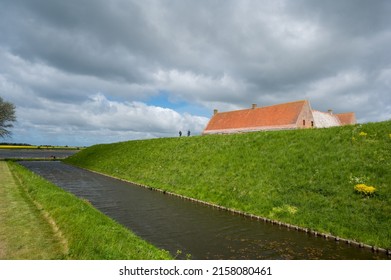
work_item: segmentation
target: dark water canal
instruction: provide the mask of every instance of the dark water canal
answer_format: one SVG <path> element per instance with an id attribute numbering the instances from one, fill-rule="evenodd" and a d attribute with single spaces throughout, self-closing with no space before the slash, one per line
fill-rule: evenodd
<path id="1" fill-rule="evenodd" d="M 41 148 L 43 149 L 0 149 L 0 159 L 9 159 L 13 158 L 22 159 L 32 158 L 37 159 L 52 159 L 53 157 L 58 158 L 64 158 L 74 154 L 78 152 L 80 150 L 63 150 L 51 149 L 47 149 Z"/>
<path id="2" fill-rule="evenodd" d="M 174 256 L 179 249 L 183 252 L 178 258 L 185 258 L 187 254 L 191 254 L 192 259 L 337 259 L 387 259 L 386 255 L 380 253 L 376 254 L 368 250 L 329 240 L 270 224 L 233 214 L 210 207 L 140 187 L 58 162 L 21 162 L 21 164 L 57 185 L 65 190 L 88 200 L 99 210 L 127 227 L 140 236 L 158 247 L 169 250 Z"/>

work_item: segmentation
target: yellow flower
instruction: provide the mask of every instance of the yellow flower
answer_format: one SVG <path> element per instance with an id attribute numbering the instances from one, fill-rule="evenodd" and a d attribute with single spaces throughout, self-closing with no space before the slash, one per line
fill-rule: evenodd
<path id="1" fill-rule="evenodd" d="M 391 134 L 389 134 L 390 140 L 391 138 Z"/>
<path id="2" fill-rule="evenodd" d="M 356 192 L 366 195 L 369 195 L 367 196 L 374 194 L 376 190 L 377 189 L 372 186 L 368 186 L 364 184 L 356 184 L 354 188 Z"/>
<path id="3" fill-rule="evenodd" d="M 360 132 L 359 135 L 362 136 L 367 136 L 367 133 L 365 132 Z"/>

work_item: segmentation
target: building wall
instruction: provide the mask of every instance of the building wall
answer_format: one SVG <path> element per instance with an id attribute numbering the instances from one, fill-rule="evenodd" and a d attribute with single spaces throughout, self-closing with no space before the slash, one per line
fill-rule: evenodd
<path id="1" fill-rule="evenodd" d="M 252 127 L 244 128 L 228 129 L 212 130 L 208 130 L 203 132 L 202 135 L 213 134 L 226 134 L 243 133 L 250 132 L 263 131 L 267 131 L 284 130 L 297 129 L 296 125 L 295 124 L 291 124 L 289 125 L 272 126 Z"/>
<path id="2" fill-rule="evenodd" d="M 314 119 L 312 114 L 312 110 L 308 102 L 305 102 L 301 111 L 297 119 L 296 126 L 298 128 L 310 128 L 315 126 L 314 123 Z"/>

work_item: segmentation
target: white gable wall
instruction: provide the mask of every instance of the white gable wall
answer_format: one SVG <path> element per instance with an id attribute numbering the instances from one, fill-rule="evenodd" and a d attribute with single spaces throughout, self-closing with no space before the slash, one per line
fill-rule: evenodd
<path id="1" fill-rule="evenodd" d="M 314 120 L 314 126 L 319 128 L 323 128 L 336 126 L 340 126 L 341 124 L 339 120 L 336 116 L 331 113 L 326 113 L 318 111 L 313 110 L 312 112 Z"/>

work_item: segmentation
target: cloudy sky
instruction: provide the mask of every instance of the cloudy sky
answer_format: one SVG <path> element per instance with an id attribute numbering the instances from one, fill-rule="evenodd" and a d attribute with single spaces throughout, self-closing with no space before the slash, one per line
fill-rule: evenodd
<path id="1" fill-rule="evenodd" d="M 200 134 L 216 107 L 220 111 L 247 108 L 254 102 L 260 106 L 305 99 L 309 100 L 313 108 L 325 111 L 330 108 L 337 112 L 354 111 L 359 122 L 391 120 L 391 0 L 336 0 L 322 1 L 300 0 L 210 0 L 206 1 L 190 0 L 0 0 L 0 97 L 15 104 L 18 120 L 13 129 L 13 137 L 4 141 L 36 144 L 85 145 L 157 137 L 176 137 L 179 130 Z"/>

